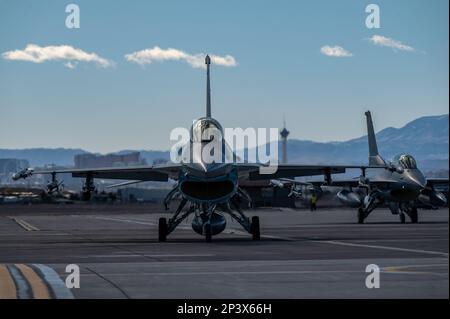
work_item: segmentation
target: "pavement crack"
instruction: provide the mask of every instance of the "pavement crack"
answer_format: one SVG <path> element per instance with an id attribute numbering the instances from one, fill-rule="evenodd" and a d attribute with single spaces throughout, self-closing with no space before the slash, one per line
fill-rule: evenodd
<path id="1" fill-rule="evenodd" d="M 99 273 L 88 267 L 86 267 L 87 270 L 96 275 L 100 278 L 107 282 L 121 292 L 127 299 L 131 299 L 131 298 L 121 287 L 116 284 L 111 280 L 107 278 Z"/>

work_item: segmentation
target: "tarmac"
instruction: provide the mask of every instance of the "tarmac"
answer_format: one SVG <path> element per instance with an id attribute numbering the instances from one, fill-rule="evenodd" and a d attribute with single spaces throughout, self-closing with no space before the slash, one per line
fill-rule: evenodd
<path id="1" fill-rule="evenodd" d="M 203 237 L 193 232 L 189 221 L 181 223 L 164 244 L 157 241 L 157 223 L 160 216 L 169 216 L 157 205 L 67 205 L 0 205 L 0 298 L 261 298 L 449 298 L 449 209 L 419 211 L 419 224 L 399 224 L 399 218 L 386 209 L 378 209 L 371 214 L 363 225 L 356 224 L 356 213 L 354 209 L 341 208 L 321 209 L 315 212 L 282 208 L 267 208 L 247 211 L 248 216 L 259 215 L 261 223 L 261 241 L 255 241 L 235 222 L 228 220 L 226 232 L 213 237 L 212 243 L 206 243 Z M 368 288 L 365 281 L 372 272 L 366 272 L 366 267 L 373 264 L 379 269 L 379 288 Z M 77 282 L 72 272 L 78 266 L 80 271 L 79 288 L 69 287 Z"/>

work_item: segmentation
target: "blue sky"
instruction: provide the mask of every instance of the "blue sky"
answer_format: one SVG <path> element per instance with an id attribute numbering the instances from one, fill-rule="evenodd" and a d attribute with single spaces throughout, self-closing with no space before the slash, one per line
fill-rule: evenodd
<path id="1" fill-rule="evenodd" d="M 420 116 L 448 113 L 449 98 L 448 89 L 449 82 L 448 1 L 237 1 L 9 1 L 1 0 L 0 5 L 0 53 L 25 49 L 29 43 L 42 47 L 67 45 L 115 62 L 113 67 L 102 67 L 92 62 L 79 62 L 74 70 L 63 65 L 68 61 L 49 61 L 38 63 L 0 58 L 0 148 L 53 147 L 79 147 L 90 151 L 107 152 L 123 149 L 169 149 L 169 132 L 175 127 L 188 127 L 193 119 L 205 115 L 205 71 L 182 61 L 167 61 L 141 65 L 126 60 L 124 55 L 157 46 L 163 49 L 172 48 L 192 54 L 203 53 L 232 56 L 238 65 L 231 67 L 212 65 L 212 114 L 226 127 L 281 127 L 285 115 L 292 138 L 326 141 L 344 140 L 365 134 L 363 111 L 372 110 L 376 130 L 391 126 L 399 127 Z M 78 3 L 81 13 L 81 29 L 69 29 L 65 27 L 67 3 Z M 370 3 L 377 3 L 381 10 L 381 29 L 367 29 L 365 7 Z M 415 49 L 411 52 L 378 45 L 368 40 L 375 35 L 395 40 Z M 351 53 L 352 57 L 331 57 L 320 53 L 323 46 L 339 46 Z"/>

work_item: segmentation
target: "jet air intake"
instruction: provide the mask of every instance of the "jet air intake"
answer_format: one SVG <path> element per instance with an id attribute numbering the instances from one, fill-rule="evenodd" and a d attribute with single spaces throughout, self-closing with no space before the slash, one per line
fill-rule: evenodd
<path id="1" fill-rule="evenodd" d="M 235 191 L 235 183 L 229 179 L 213 181 L 195 181 L 191 180 L 183 181 L 180 186 L 181 192 L 188 198 L 192 200 L 201 202 L 206 201 L 219 201 L 223 199 L 228 199 Z"/>
<path id="2" fill-rule="evenodd" d="M 435 191 L 422 191 L 420 195 L 418 196 L 418 200 L 422 203 L 428 206 L 433 206 L 442 207 L 446 205 L 447 203 L 447 199 L 443 193 Z"/>

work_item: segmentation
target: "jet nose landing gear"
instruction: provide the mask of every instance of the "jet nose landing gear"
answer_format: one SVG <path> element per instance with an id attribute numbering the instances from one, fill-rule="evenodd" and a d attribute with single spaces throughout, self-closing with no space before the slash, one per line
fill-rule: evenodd
<path id="1" fill-rule="evenodd" d="M 257 216 L 253 216 L 252 219 L 250 228 L 250 232 L 252 235 L 252 239 L 255 240 L 260 240 L 260 226 L 259 217 Z"/>
<path id="2" fill-rule="evenodd" d="M 211 224 L 208 222 L 203 225 L 203 233 L 205 237 L 205 241 L 207 242 L 211 242 L 212 240 L 212 231 Z"/>
<path id="3" fill-rule="evenodd" d="M 166 218 L 162 217 L 159 219 L 158 228 L 158 241 L 160 242 L 164 242 L 167 240 L 167 236 L 168 230 L 167 232 L 168 227 L 167 226 L 167 222 Z"/>
<path id="4" fill-rule="evenodd" d="M 191 214 L 195 212 L 192 222 L 192 229 L 197 233 L 205 237 L 206 242 L 212 242 L 212 236 L 219 234 L 225 230 L 227 223 L 226 219 L 222 214 L 227 213 L 231 218 L 235 220 L 251 235 L 253 240 L 260 240 L 260 222 L 258 216 L 253 216 L 251 219 L 244 214 L 237 203 L 233 200 L 225 204 L 210 204 L 190 202 L 188 199 L 183 198 L 173 216 L 169 219 L 162 217 L 159 219 L 158 230 L 158 238 L 159 242 L 165 242 L 168 235 L 174 231 L 177 226 Z M 183 212 L 183 208 L 190 203 L 190 207 Z"/>

